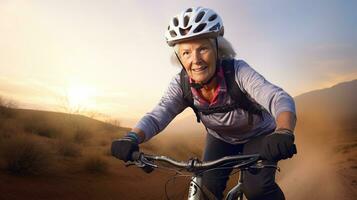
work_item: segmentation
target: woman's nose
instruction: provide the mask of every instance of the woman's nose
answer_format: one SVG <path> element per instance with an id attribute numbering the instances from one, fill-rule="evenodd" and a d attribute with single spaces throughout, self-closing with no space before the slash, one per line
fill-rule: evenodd
<path id="1" fill-rule="evenodd" d="M 193 54 L 192 60 L 194 64 L 195 63 L 196 64 L 201 62 L 202 60 L 201 54 L 197 51 L 196 50 Z"/>

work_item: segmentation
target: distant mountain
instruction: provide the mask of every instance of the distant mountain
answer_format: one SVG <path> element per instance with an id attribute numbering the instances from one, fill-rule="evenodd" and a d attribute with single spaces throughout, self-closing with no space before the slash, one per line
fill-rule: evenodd
<path id="1" fill-rule="evenodd" d="M 61 134 L 69 127 L 77 129 L 82 129 L 103 130 L 111 132 L 120 132 L 120 135 L 129 130 L 128 128 L 115 126 L 111 124 L 101 121 L 84 116 L 79 114 L 73 114 L 57 112 L 36 110 L 26 109 L 21 109 L 9 108 L 0 106 L 0 134 L 14 128 L 15 127 L 16 131 L 10 131 L 13 132 L 18 132 L 23 129 L 23 131 L 28 132 L 38 132 L 40 135 L 49 132 L 56 134 Z"/>
<path id="2" fill-rule="evenodd" d="M 357 124 L 357 80 L 347 82 L 343 82 L 329 88 L 318 90 L 312 91 L 295 97 L 296 106 L 299 118 L 308 119 L 316 119 L 314 120 L 325 119 L 329 120 L 332 122 L 335 120 L 341 123 L 352 125 Z"/>

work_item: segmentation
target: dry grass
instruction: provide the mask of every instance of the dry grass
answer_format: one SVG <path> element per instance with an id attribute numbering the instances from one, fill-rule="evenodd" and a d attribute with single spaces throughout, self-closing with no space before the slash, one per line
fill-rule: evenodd
<path id="1" fill-rule="evenodd" d="M 18 175 L 34 175 L 46 173 L 50 168 L 52 164 L 52 157 L 50 149 L 44 144 L 40 142 L 37 138 L 30 136 L 22 135 L 18 135 L 4 141 L 1 148 L 1 154 L 3 159 L 4 169 L 11 174 Z"/>
<path id="2" fill-rule="evenodd" d="M 23 133 L 23 127 L 19 124 L 17 120 L 9 118 L 0 118 L 0 141 L 3 140 L 11 138 L 13 136 L 18 134 L 19 133 Z"/>
<path id="3" fill-rule="evenodd" d="M 16 114 L 14 110 L 4 106 L 0 105 L 0 116 L 4 117 L 5 118 L 9 118 L 15 116 L 15 114 Z"/>
<path id="4" fill-rule="evenodd" d="M 98 155 L 91 155 L 85 160 L 84 164 L 84 168 L 87 172 L 99 174 L 103 174 L 108 173 L 109 164 L 107 160 L 102 156 Z"/>
<path id="5" fill-rule="evenodd" d="M 1 95 L 0 98 L 0 117 L 3 118 L 10 118 L 15 116 L 16 115 L 16 111 L 12 108 L 17 108 L 17 103 L 15 101 L 4 98 Z"/>
<path id="6" fill-rule="evenodd" d="M 77 157 L 81 155 L 81 149 L 78 145 L 73 143 L 73 142 L 66 140 L 63 139 L 58 141 L 56 147 L 57 145 L 57 153 L 60 155 L 68 157 Z"/>
<path id="7" fill-rule="evenodd" d="M 79 127 L 74 131 L 73 136 L 73 141 L 78 144 L 84 144 L 88 142 L 92 136 L 94 131 L 89 128 L 83 127 Z"/>
<path id="8" fill-rule="evenodd" d="M 60 113 L 36 111 L 6 108 L 6 112 L 16 113 L 16 115 L 4 114 L 4 109 L 0 110 L 0 169 L 12 175 L 37 175 L 46 176 L 49 174 L 74 173 L 72 174 L 81 173 L 84 171 L 88 173 L 101 174 L 109 173 L 109 148 L 111 139 L 115 136 L 123 134 L 126 130 L 118 127 L 85 117 L 77 115 L 71 115 Z"/>
<path id="9" fill-rule="evenodd" d="M 62 131 L 61 127 L 54 126 L 49 123 L 44 119 L 39 119 L 33 118 L 24 125 L 24 130 L 27 132 L 35 134 L 41 136 L 51 138 L 55 138 L 59 136 L 63 133 L 63 129 Z"/>

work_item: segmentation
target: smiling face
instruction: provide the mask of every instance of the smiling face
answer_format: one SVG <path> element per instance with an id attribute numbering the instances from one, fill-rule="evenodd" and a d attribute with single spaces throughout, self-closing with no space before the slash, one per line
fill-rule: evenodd
<path id="1" fill-rule="evenodd" d="M 204 83 L 208 81 L 215 73 L 216 69 L 216 52 L 212 44 L 209 39 L 196 39 L 194 40 L 187 41 L 178 44 L 178 54 L 181 61 L 189 77 L 193 79 L 197 83 Z"/>

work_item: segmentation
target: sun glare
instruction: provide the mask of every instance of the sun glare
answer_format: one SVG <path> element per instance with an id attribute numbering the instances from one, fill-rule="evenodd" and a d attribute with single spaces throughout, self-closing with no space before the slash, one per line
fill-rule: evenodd
<path id="1" fill-rule="evenodd" d="M 69 87 L 67 92 L 67 96 L 69 105 L 72 109 L 94 109 L 95 105 L 94 96 L 95 96 L 95 92 L 94 88 L 86 86 L 83 86 L 75 85 Z"/>

